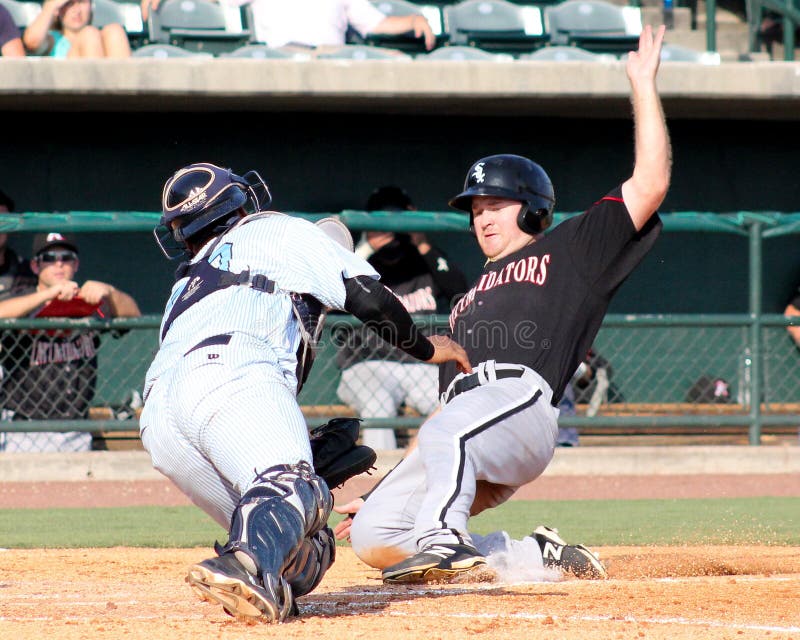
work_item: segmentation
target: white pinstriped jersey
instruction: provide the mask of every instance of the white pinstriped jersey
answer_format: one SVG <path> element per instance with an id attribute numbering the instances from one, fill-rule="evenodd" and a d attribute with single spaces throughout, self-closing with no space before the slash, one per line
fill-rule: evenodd
<path id="1" fill-rule="evenodd" d="M 307 221 L 276 212 L 266 212 L 245 217 L 226 233 L 219 243 L 210 242 L 194 257 L 192 262 L 206 260 L 218 269 L 238 273 L 249 270 L 251 276 L 262 274 L 275 282 L 278 289 L 271 294 L 244 286 L 231 286 L 206 296 L 177 316 L 161 341 L 160 348 L 146 375 L 145 398 L 154 383 L 163 373 L 172 369 L 184 354 L 200 341 L 219 334 L 241 332 L 271 345 L 289 387 L 296 388 L 296 353 L 301 338 L 298 322 L 292 310 L 289 292 L 310 294 L 328 308 L 344 310 L 345 292 L 343 279 L 363 275 L 378 279 L 378 273 L 364 260 L 333 241 L 317 226 Z M 184 276 L 175 283 L 162 320 L 162 330 L 172 307 L 187 287 L 190 278 Z"/>

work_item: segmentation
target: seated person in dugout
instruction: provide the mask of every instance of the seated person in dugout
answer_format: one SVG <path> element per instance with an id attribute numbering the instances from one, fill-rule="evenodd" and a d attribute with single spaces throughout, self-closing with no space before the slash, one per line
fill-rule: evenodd
<path id="1" fill-rule="evenodd" d="M 89 406 L 93 398 L 97 373 L 97 353 L 101 336 L 94 330 L 48 330 L 2 331 L 2 384 L 0 388 L 0 403 L 4 420 L 83 419 L 87 417 Z M 31 268 L 38 278 L 37 284 L 11 298 L 0 300 L 0 318 L 75 317 L 109 318 L 114 317 L 136 317 L 141 315 L 137 304 L 131 296 L 104 282 L 89 280 L 79 286 L 74 279 L 79 266 L 78 246 L 73 238 L 57 233 L 47 233 L 34 236 Z M 0 434 L 0 451 L 84 451 L 91 449 L 91 434 L 86 432 L 52 433 L 8 433 Z"/>
<path id="2" fill-rule="evenodd" d="M 342 369 L 342 377 L 337 389 L 337 395 L 363 418 L 388 418 L 397 416 L 402 404 L 426 416 L 438 407 L 438 366 L 420 361 L 384 341 L 366 326 L 338 329 L 334 338 L 340 346 L 336 356 L 337 366 Z M 418 315 L 447 314 L 455 297 L 466 292 L 466 280 L 460 270 L 422 233 L 394 233 L 389 231 L 367 230 L 360 250 L 370 254 L 361 254 L 380 275 L 382 281 L 397 297 L 410 314 Z M 373 192 L 366 202 L 366 211 L 393 211 L 399 215 L 416 209 L 410 197 L 399 187 L 385 186 Z M 397 445 L 394 430 L 385 428 L 364 428 L 362 432 L 363 443 L 374 449 L 396 449 Z M 433 330 L 423 329 L 424 335 L 430 335 Z"/>

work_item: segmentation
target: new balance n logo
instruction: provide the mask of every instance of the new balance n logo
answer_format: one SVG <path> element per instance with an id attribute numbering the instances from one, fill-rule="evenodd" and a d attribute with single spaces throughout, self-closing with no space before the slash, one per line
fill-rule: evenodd
<path id="1" fill-rule="evenodd" d="M 560 545 L 557 546 L 548 541 L 544 545 L 542 552 L 543 558 L 547 559 L 551 559 L 557 561 L 561 561 L 561 556 L 564 546 Z"/>

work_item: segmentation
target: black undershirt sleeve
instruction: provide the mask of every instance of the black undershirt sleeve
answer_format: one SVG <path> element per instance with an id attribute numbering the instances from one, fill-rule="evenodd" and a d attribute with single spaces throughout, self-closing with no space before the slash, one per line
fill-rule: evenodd
<path id="1" fill-rule="evenodd" d="M 408 312 L 396 296 L 377 280 L 366 276 L 344 279 L 346 295 L 344 308 L 361 321 L 383 339 L 421 361 L 426 361 L 433 357 L 435 350 L 433 345 L 417 328 Z"/>

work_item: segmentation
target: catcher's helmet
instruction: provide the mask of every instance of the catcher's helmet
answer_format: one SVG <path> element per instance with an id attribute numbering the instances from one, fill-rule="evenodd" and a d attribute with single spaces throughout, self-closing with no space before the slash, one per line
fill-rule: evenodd
<path id="1" fill-rule="evenodd" d="M 248 213 L 259 210 L 271 203 L 271 195 L 267 186 L 257 172 L 251 170 L 241 177 L 230 170 L 210 163 L 195 163 L 179 170 L 165 183 L 162 194 L 162 215 L 155 231 L 156 241 L 168 258 L 177 257 L 174 250 L 179 249 L 178 255 L 186 250 L 186 241 L 215 225 L 224 227 L 233 222 L 233 214 L 250 202 L 252 206 Z M 169 242 L 170 237 L 175 242 Z"/>
<path id="2" fill-rule="evenodd" d="M 525 157 L 509 154 L 501 154 L 482 158 L 472 165 L 465 180 L 464 190 L 448 202 L 451 207 L 469 213 L 472 222 L 472 196 L 493 196 L 516 200 L 523 203 L 517 218 L 518 225 L 524 232 L 534 235 L 543 231 L 552 224 L 555 199 L 553 187 L 549 177 L 541 166 Z"/>

